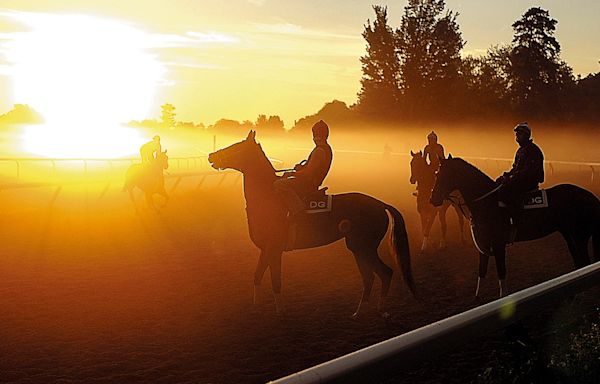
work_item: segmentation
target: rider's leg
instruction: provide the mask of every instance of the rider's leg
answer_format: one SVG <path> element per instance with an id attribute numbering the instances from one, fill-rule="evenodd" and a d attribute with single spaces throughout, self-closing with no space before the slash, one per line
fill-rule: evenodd
<path id="1" fill-rule="evenodd" d="M 294 187 L 295 182 L 296 184 L 296 179 L 288 178 L 283 178 L 275 181 L 273 184 L 275 190 L 282 198 L 284 202 L 289 210 L 291 215 L 298 214 L 304 210 L 304 204 L 298 195 Z"/>

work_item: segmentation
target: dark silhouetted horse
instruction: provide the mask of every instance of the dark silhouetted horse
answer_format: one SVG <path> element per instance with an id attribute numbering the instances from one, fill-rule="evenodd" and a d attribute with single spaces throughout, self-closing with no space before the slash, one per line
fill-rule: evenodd
<path id="1" fill-rule="evenodd" d="M 144 192 L 147 205 L 151 208 L 156 210 L 153 198 L 153 194 L 158 194 L 164 197 L 164 204 L 163 206 L 167 204 L 169 197 L 165 189 L 164 182 L 164 177 L 163 170 L 168 169 L 168 160 L 167 151 L 158 152 L 156 159 L 148 164 L 133 164 L 127 169 L 123 191 L 128 191 L 131 199 L 135 204 L 133 193 L 133 189 L 137 187 Z"/>
<path id="2" fill-rule="evenodd" d="M 471 213 L 473 238 L 479 251 L 480 261 L 476 296 L 478 296 L 480 280 L 486 276 L 489 255 L 495 257 L 501 297 L 505 292 L 505 279 L 506 275 L 505 248 L 510 241 L 510 232 L 509 218 L 505 208 L 499 208 L 496 183 L 477 168 L 463 160 L 449 156 L 449 159 L 442 160 L 433 191 L 431 200 L 434 205 L 439 205 L 455 190 L 459 190 Z M 594 194 L 580 187 L 569 184 L 561 184 L 545 190 L 547 198 L 548 207 L 523 210 L 517 228 L 515 241 L 524 241 L 537 239 L 558 231 L 565 238 L 576 269 L 591 263 L 588 251 L 588 242 L 591 236 L 593 240 L 594 257 L 597 261 L 600 257 L 600 202 Z M 539 261 L 548 263 L 548 260 Z"/>
<path id="3" fill-rule="evenodd" d="M 445 200 L 441 206 L 436 207 L 430 203 L 431 193 L 435 183 L 436 171 L 433 166 L 427 163 L 421 151 L 415 153 L 411 151 L 411 160 L 410 165 L 411 169 L 410 184 L 417 184 L 417 211 L 420 215 L 422 228 L 423 239 L 421 248 L 421 252 L 426 251 L 428 239 L 431 229 L 436 217 L 438 217 L 441 225 L 441 231 L 442 237 L 438 248 L 443 249 L 446 245 L 446 234 L 447 230 L 446 215 L 448 208 L 452 205 L 456 211 L 460 230 L 460 235 L 461 243 L 465 244 L 464 225 L 464 217 L 459 207 L 455 205 L 449 200 Z"/>
<path id="4" fill-rule="evenodd" d="M 282 252 L 295 249 L 304 249 L 322 246 L 343 238 L 348 249 L 352 251 L 362 277 L 363 291 L 354 318 L 361 313 L 362 304 L 368 302 L 375 274 L 380 278 L 382 285 L 378 308 L 385 316 L 384 303 L 390 287 L 393 271 L 378 256 L 378 247 L 388 230 L 389 220 L 386 210 L 393 219 L 393 230 L 391 236 L 392 250 L 402 271 L 405 282 L 414 295 L 414 284 L 412 275 L 408 240 L 403 217 L 397 209 L 374 198 L 360 193 L 337 194 L 332 196 L 332 208 L 331 212 L 312 214 L 302 213 L 290 224 L 287 214 L 287 210 L 280 198 L 274 191 L 272 184 L 277 178 L 276 172 L 260 146 L 255 140 L 255 132 L 250 131 L 245 140 L 210 154 L 208 160 L 215 169 L 234 169 L 243 173 L 247 215 L 250 237 L 253 242 L 261 251 L 254 277 L 255 304 L 259 301 L 260 285 L 267 268 L 271 270 L 271 278 L 277 312 L 282 314 L 283 306 L 281 298 L 281 274 Z"/>

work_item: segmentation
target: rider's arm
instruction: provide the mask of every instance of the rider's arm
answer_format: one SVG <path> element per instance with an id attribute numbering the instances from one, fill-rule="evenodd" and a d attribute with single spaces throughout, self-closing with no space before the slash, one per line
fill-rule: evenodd
<path id="1" fill-rule="evenodd" d="M 321 148 L 316 148 L 312 153 L 309 160 L 301 169 L 297 170 L 296 175 L 311 174 L 325 161 L 326 156 L 325 151 Z"/>

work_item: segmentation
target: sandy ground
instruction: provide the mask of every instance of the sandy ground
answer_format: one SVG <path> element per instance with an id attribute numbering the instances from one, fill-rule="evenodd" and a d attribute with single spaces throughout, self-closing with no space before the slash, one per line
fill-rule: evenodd
<path id="1" fill-rule="evenodd" d="M 363 191 L 396 206 L 405 215 L 413 256 L 413 271 L 417 286 L 426 299 L 422 304 L 412 298 L 396 274 L 388 306 L 393 318 L 386 322 L 378 316 L 373 305 L 359 320 L 350 319 L 360 296 L 361 282 L 354 260 L 342 242 L 313 250 L 288 252 L 283 258 L 283 290 L 288 312 L 283 318 L 275 315 L 268 274 L 264 282 L 265 302 L 258 307 L 252 306 L 252 277 L 258 254 L 247 233 L 241 184 L 231 177 L 217 187 L 215 178 L 196 190 L 196 181 L 187 178 L 178 185 L 168 206 L 158 214 L 145 209 L 140 199 L 137 212 L 116 185 L 100 198 L 100 189 L 91 188 L 85 193 L 63 189 L 52 206 L 53 188 L 0 191 L 0 198 L 0 382 L 6 383 L 123 383 L 127 382 L 258 383 L 275 379 L 474 307 L 473 298 L 478 260 L 473 245 L 460 246 L 454 212 L 449 212 L 449 249 L 416 255 L 421 240 L 414 198 L 410 194 L 414 188 L 408 182 L 408 158 L 398 156 L 385 163 L 378 157 L 371 157 L 345 171 L 333 172 L 328 180 L 332 192 Z M 508 250 L 508 284 L 511 291 L 528 287 L 572 270 L 572 263 L 563 240 L 557 235 L 542 240 L 515 245 Z M 492 301 L 498 293 L 494 262 L 490 262 L 489 278 L 482 285 L 483 302 Z M 546 184 L 577 178 L 584 187 L 589 175 L 557 173 Z M 386 263 L 392 265 L 385 244 L 381 252 Z M 431 236 L 439 240 L 438 225 Z M 342 155 L 336 161 L 345 163 Z"/>

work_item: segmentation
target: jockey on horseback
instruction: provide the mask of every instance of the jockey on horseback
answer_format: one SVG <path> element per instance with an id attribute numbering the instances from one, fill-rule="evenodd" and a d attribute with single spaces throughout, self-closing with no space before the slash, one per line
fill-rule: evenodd
<path id="1" fill-rule="evenodd" d="M 517 125 L 514 129 L 516 140 L 519 145 L 511 171 L 503 173 L 496 181 L 501 186 L 498 192 L 499 201 L 505 204 L 508 209 L 512 231 L 516 228 L 525 193 L 539 188 L 539 183 L 544 182 L 544 170 L 543 166 L 544 158 L 542 151 L 531 139 L 531 130 L 527 123 L 525 122 Z"/>
<path id="2" fill-rule="evenodd" d="M 429 163 L 435 169 L 439 168 L 440 163 L 440 159 L 445 159 L 444 149 L 442 145 L 437 142 L 437 137 L 436 133 L 432 130 L 427 136 L 428 142 L 423 151 L 423 156 L 426 160 L 426 162 L 429 157 Z"/>
<path id="3" fill-rule="evenodd" d="M 331 148 L 327 141 L 329 133 L 329 126 L 322 120 L 320 120 L 312 126 L 313 140 L 316 146 L 311 152 L 307 160 L 304 160 L 294 166 L 294 171 L 284 173 L 282 177 L 276 180 L 273 184 L 275 191 L 280 194 L 284 202 L 288 208 L 291 216 L 296 215 L 304 210 L 304 203 L 302 198 L 307 195 L 318 190 L 330 169 L 333 157 L 333 153 Z"/>
<path id="4" fill-rule="evenodd" d="M 160 136 L 155 135 L 152 141 L 147 142 L 140 147 L 140 153 L 142 161 L 142 165 L 149 165 L 153 163 L 156 158 L 156 155 L 161 152 Z"/>

